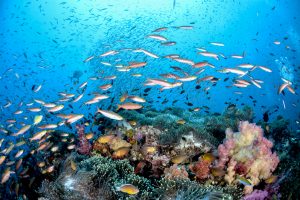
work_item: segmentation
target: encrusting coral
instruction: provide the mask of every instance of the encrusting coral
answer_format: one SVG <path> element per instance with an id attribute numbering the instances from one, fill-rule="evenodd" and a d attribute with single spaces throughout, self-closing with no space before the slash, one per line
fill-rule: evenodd
<path id="1" fill-rule="evenodd" d="M 263 131 L 261 127 L 257 126 L 246 121 L 240 123 L 239 128 L 239 132 L 235 133 L 231 130 L 227 128 L 226 134 L 226 138 L 223 144 L 221 144 L 218 148 L 219 159 L 217 165 L 218 167 L 223 168 L 227 165 L 227 174 L 225 178 L 227 182 L 231 184 L 235 180 L 237 180 L 237 175 L 242 176 L 250 180 L 251 186 L 246 186 L 247 193 L 251 192 L 253 186 L 258 185 L 260 181 L 269 178 L 272 174 L 272 173 L 276 168 L 279 162 L 278 156 L 271 151 L 272 146 L 272 142 L 267 139 L 263 136 Z"/>

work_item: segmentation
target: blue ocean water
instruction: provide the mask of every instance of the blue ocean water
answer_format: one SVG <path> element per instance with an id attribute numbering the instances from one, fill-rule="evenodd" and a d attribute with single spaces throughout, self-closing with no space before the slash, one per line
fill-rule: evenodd
<path id="1" fill-rule="evenodd" d="M 154 59 L 140 54 L 120 54 L 122 61 L 131 61 L 136 56 L 148 62 L 148 67 L 134 71 L 143 74 L 143 78 L 134 78 L 128 73 L 117 72 L 114 68 L 101 65 L 98 60 L 90 63 L 82 63 L 87 57 L 100 54 L 111 49 L 130 48 L 142 48 L 162 56 L 173 53 L 177 53 L 186 58 L 201 62 L 204 58 L 196 54 L 196 47 L 206 47 L 210 51 L 221 53 L 226 56 L 245 53 L 246 57 L 242 61 L 234 59 L 208 60 L 219 67 L 223 66 L 232 67 L 242 63 L 251 63 L 270 67 L 273 72 L 269 74 L 259 70 L 255 71 L 255 77 L 264 81 L 262 89 L 253 86 L 243 89 L 234 88 L 230 89 L 224 87 L 229 83 L 218 83 L 216 87 L 210 90 L 210 97 L 209 101 L 203 92 L 194 90 L 195 82 L 189 82 L 183 85 L 184 95 L 178 95 L 179 90 L 160 94 L 171 100 L 178 99 L 176 106 L 188 108 L 183 102 L 186 95 L 195 106 L 207 105 L 214 111 L 218 112 L 223 109 L 225 100 L 238 104 L 243 103 L 253 105 L 250 95 L 258 102 L 254 108 L 258 119 L 262 116 L 258 114 L 273 106 L 278 106 L 278 112 L 293 120 L 299 119 L 299 114 L 293 104 L 298 104 L 297 96 L 287 92 L 285 96 L 277 94 L 277 89 L 282 82 L 281 77 L 291 79 L 296 89 L 299 75 L 299 53 L 296 49 L 299 45 L 299 17 L 296 9 L 300 3 L 296 1 L 224 1 L 220 2 L 192 1 L 188 2 L 182 1 L 117 1 L 75 1 L 71 3 L 66 1 L 1 1 L 1 102 L 2 108 L 8 100 L 14 104 L 7 109 L 2 109 L 1 119 L 20 117 L 12 115 L 20 102 L 29 103 L 34 98 L 42 99 L 46 98 L 51 101 L 57 100 L 57 92 L 64 91 L 73 93 L 76 88 L 69 79 L 76 69 L 84 73 L 80 78 L 80 84 L 99 71 L 104 71 L 104 75 L 115 75 L 121 79 L 115 80 L 114 95 L 119 95 L 125 90 L 136 86 L 141 87 L 146 78 L 156 78 L 160 74 L 169 71 L 169 66 L 179 64 L 166 59 Z M 168 47 L 162 46 L 156 41 L 144 38 L 154 30 L 160 27 L 184 26 L 182 25 L 193 25 L 193 31 L 170 29 L 162 34 L 170 40 L 178 43 L 174 46 Z M 42 84 L 42 90 L 36 94 L 32 92 L 32 86 Z M 208 44 L 215 41 L 225 43 L 224 47 L 213 46 Z M 158 93 L 153 91 L 148 97 L 155 99 Z M 242 91 L 244 95 L 235 95 L 232 91 Z M 280 45 L 273 45 L 274 40 L 282 41 Z M 111 61 L 116 58 L 103 58 L 102 61 Z M 79 112 L 78 104 L 73 106 L 75 112 Z M 160 103 L 150 105 L 162 109 Z M 90 83 L 96 88 L 100 83 Z M 211 70 L 207 74 L 214 75 L 215 71 Z M 227 76 L 218 74 L 218 78 L 223 78 Z M 282 107 L 285 100 L 286 110 Z M 163 107 L 171 105 L 166 103 Z"/>
<path id="2" fill-rule="evenodd" d="M 177 107 L 185 109 L 201 108 L 199 112 L 204 113 L 203 106 L 207 106 L 210 113 L 222 113 L 229 104 L 236 104 L 237 108 L 247 104 L 254 110 L 255 116 L 254 121 L 262 120 L 264 112 L 269 111 L 271 120 L 280 115 L 290 120 L 290 127 L 294 130 L 299 129 L 300 110 L 299 106 L 300 48 L 300 15 L 298 10 L 300 1 L 294 0 L 247 0 L 243 1 L 231 0 L 214 1 L 210 0 L 122 0 L 118 1 L 100 0 L 83 1 L 41 0 L 30 1 L 16 0 L 1 0 L 0 5 L 0 110 L 1 108 L 0 125 L 3 130 L 0 138 L 6 138 L 5 131 L 16 133 L 25 124 L 32 124 L 35 115 L 43 115 L 43 124 L 58 124 L 61 120 L 34 100 L 65 105 L 63 109 L 57 113 L 71 114 L 83 114 L 86 119 L 92 119 L 98 107 L 104 109 L 115 111 L 120 98 L 125 92 L 145 98 L 144 109 L 152 108 L 162 110 L 168 107 Z M 209 67 L 196 77 L 215 76 L 218 80 L 215 84 L 204 81 L 197 84 L 196 80 L 183 82 L 182 86 L 161 91 L 158 86 L 144 86 L 148 79 L 161 79 L 160 74 L 173 73 L 182 76 L 195 74 L 198 70 L 189 65 L 163 57 L 171 54 L 178 54 L 182 58 L 198 62 L 207 61 L 216 67 Z M 238 75 L 231 73 L 221 73 L 217 71 L 226 68 L 233 68 L 246 62 L 255 66 L 265 66 L 272 70 L 272 73 L 259 69 L 255 69 L 242 77 L 249 81 L 253 78 L 261 81 L 261 89 L 252 83 L 246 88 L 233 87 L 234 80 L 238 79 Z M 110 98 L 103 100 L 96 104 L 86 105 L 83 103 L 93 98 L 93 92 L 107 94 Z M 145 67 L 132 69 L 128 72 L 118 71 L 119 65 L 128 66 L 132 62 L 147 62 Z M 146 37 L 152 34 L 158 34 L 177 44 L 173 46 L 163 46 L 160 41 Z M 199 48 L 218 54 L 219 60 L 199 55 Z M 285 88 L 283 93 L 278 94 L 278 88 L 283 84 L 285 79 L 295 91 L 295 95 Z M 142 48 L 160 57 L 156 58 L 131 50 Z M 106 91 L 99 90 L 99 86 L 113 83 L 113 87 Z M 115 55 L 101 57 L 100 55 L 111 50 L 118 51 Z M 59 93 L 74 94 L 68 101 L 59 101 L 65 96 Z M 35 113 L 27 109 L 31 107 L 40 107 L 42 111 Z M 185 73 L 174 71 L 171 66 L 179 66 Z M 80 101 L 71 103 L 79 94 L 84 94 Z M 116 75 L 115 80 L 106 80 L 102 77 Z M 160 27 L 168 27 L 166 31 L 152 32 Z M 243 59 L 233 59 L 231 55 L 243 55 Z M 9 126 L 8 118 L 17 121 Z M 221 43 L 225 46 L 212 45 L 211 42 Z M 83 89 L 78 87 L 87 81 L 87 85 Z M 191 26 L 191 29 L 177 28 L 181 26 Z M 95 56 L 90 61 L 84 62 L 90 56 Z M 145 88 L 151 88 L 150 92 L 145 92 Z M 69 129 L 61 126 L 62 131 Z M 142 74 L 138 77 L 131 74 Z M 23 113 L 15 114 L 16 110 Z M 195 89 L 199 84 L 201 89 Z M 35 92 L 40 85 L 40 90 Z M 239 68 L 245 71 L 250 70 Z"/>

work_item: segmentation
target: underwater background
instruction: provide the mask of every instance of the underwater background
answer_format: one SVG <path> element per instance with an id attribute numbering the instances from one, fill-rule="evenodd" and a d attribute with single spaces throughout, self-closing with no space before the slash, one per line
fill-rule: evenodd
<path id="1" fill-rule="evenodd" d="M 126 0 L 112 1 L 104 0 L 44 1 L 2 0 L 0 4 L 0 92 L 0 153 L 1 199 L 243 199 L 299 199 L 299 141 L 300 111 L 299 107 L 300 47 L 300 23 L 299 17 L 300 0 L 225 0 L 221 1 L 203 0 Z"/>

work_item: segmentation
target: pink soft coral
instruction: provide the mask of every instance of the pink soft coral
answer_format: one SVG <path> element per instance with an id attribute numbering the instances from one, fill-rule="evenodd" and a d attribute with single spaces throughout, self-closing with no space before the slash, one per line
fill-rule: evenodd
<path id="1" fill-rule="evenodd" d="M 279 162 L 279 159 L 276 153 L 272 153 L 271 149 L 273 145 L 271 141 L 263 137 L 263 130 L 258 126 L 245 121 L 246 122 L 240 122 L 239 128 L 239 132 L 235 133 L 229 129 L 226 130 L 226 139 L 223 144 L 219 145 L 218 150 L 219 158 L 217 166 L 223 168 L 227 165 L 227 176 L 226 180 L 230 183 L 232 183 L 235 177 L 235 174 L 242 175 L 250 180 L 253 185 L 257 185 L 260 181 L 260 180 L 264 180 L 270 177 L 272 173 L 276 168 Z"/>

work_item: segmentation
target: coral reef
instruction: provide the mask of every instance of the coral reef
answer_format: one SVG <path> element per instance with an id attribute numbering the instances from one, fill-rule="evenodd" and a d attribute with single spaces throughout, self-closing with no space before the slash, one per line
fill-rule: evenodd
<path id="1" fill-rule="evenodd" d="M 294 190 L 281 185 L 284 183 L 291 184 L 290 174 L 299 176 L 298 170 L 299 166 L 290 169 L 284 165 L 280 165 L 276 172 L 279 176 L 273 175 L 279 161 L 278 156 L 272 152 L 273 143 L 263 136 L 263 129 L 246 121 L 237 122 L 241 119 L 247 118 L 252 121 L 253 115 L 252 110 L 247 108 L 240 110 L 231 104 L 223 114 L 203 117 L 190 112 L 179 109 L 168 109 L 162 113 L 148 111 L 144 113 L 133 111 L 122 111 L 123 116 L 129 115 L 130 122 L 106 123 L 104 134 L 94 141 L 92 147 L 92 153 L 85 152 L 81 157 L 77 154 L 71 154 L 61 165 L 55 164 L 56 168 L 60 167 L 60 171 L 42 184 L 39 191 L 42 197 L 49 199 L 106 199 L 110 200 L 119 199 L 175 199 L 242 199 L 245 194 L 244 199 L 268 199 L 284 197 L 289 198 L 287 191 L 293 191 L 292 196 L 297 198 L 298 192 L 295 185 Z M 118 189 L 127 184 L 131 184 L 138 189 L 138 194 L 129 194 Z M 216 129 L 223 130 L 226 126 L 230 127 L 223 133 L 217 136 Z M 226 134 L 226 137 L 223 144 L 216 146 Z M 298 143 L 296 143 L 294 148 L 284 148 L 289 152 L 296 148 Z M 282 154 L 290 164 L 287 154 Z M 180 118 L 186 122 L 176 123 Z M 294 161 L 294 167 L 299 162 Z M 225 125 L 221 125 L 223 119 Z M 274 145 L 279 147 L 280 143 Z M 206 134 L 211 136 L 206 138 Z M 216 124 L 217 128 L 212 125 Z"/>
<path id="2" fill-rule="evenodd" d="M 275 170 L 279 162 L 279 160 L 276 153 L 272 153 L 271 149 L 273 144 L 270 141 L 263 137 L 263 131 L 260 127 L 255 125 L 248 122 L 240 122 L 239 129 L 239 133 L 233 133 L 233 131 L 227 128 L 226 135 L 226 139 L 223 144 L 218 147 L 219 158 L 217 166 L 223 168 L 224 168 L 227 163 L 227 174 L 225 178 L 228 183 L 230 184 L 235 180 L 237 175 L 239 175 L 249 179 L 252 185 L 251 187 L 259 184 L 260 181 L 269 178 L 274 170 Z M 251 189 L 247 186 L 248 193 Z"/>
<path id="3" fill-rule="evenodd" d="M 160 144 L 172 144 L 177 143 L 181 136 L 187 133 L 192 132 L 194 133 L 195 137 L 200 138 L 198 139 L 204 141 L 206 140 L 208 144 L 213 145 L 218 144 L 218 141 L 207 132 L 201 124 L 199 124 L 199 121 L 203 121 L 201 116 L 196 117 L 194 112 L 187 112 L 183 110 L 179 109 L 177 110 L 182 110 L 175 113 L 181 115 L 174 115 L 171 109 L 167 109 L 163 112 L 147 111 L 144 113 L 140 113 L 136 111 L 129 112 L 125 110 L 121 112 L 122 116 L 126 116 L 127 120 L 133 120 L 138 121 L 140 125 L 151 125 L 156 128 L 162 131 L 167 134 L 162 134 L 160 137 Z M 176 122 L 180 119 L 184 119 L 190 123 L 183 124 L 179 124 Z M 194 121 L 189 122 L 189 118 L 193 118 Z M 202 119 L 200 120 L 194 120 L 196 119 Z"/>
<path id="4" fill-rule="evenodd" d="M 135 184 L 141 192 L 133 198 L 138 199 L 145 199 L 144 197 L 151 194 L 152 188 L 150 181 L 133 173 L 133 167 L 129 164 L 127 160 L 113 160 L 109 158 L 95 156 L 84 160 L 79 163 L 76 173 L 70 174 L 68 172 L 68 167 L 64 166 L 60 175 L 54 182 L 44 181 L 39 190 L 43 197 L 50 199 L 115 199 L 126 199 L 126 195 L 116 190 L 116 187 L 125 183 Z"/>
<path id="5" fill-rule="evenodd" d="M 210 115 L 206 116 L 203 123 L 203 127 L 205 127 L 205 130 L 215 137 L 221 143 L 225 136 L 225 134 L 224 134 L 227 128 L 231 128 L 233 131 L 237 131 L 238 126 L 240 121 L 247 121 L 252 122 L 254 116 L 253 111 L 250 107 L 246 106 L 245 105 L 242 109 L 238 109 L 234 104 L 232 104 L 227 107 L 222 115 Z"/>
<path id="6" fill-rule="evenodd" d="M 160 136 L 160 144 L 171 144 L 178 143 L 180 138 L 182 138 L 183 135 L 192 133 L 195 139 L 206 143 L 210 146 L 217 146 L 223 140 L 225 136 L 225 132 L 226 128 L 231 128 L 236 131 L 238 126 L 239 121 L 252 121 L 254 116 L 252 109 L 250 107 L 246 106 L 240 109 L 233 105 L 229 105 L 222 115 L 201 115 L 196 112 L 190 112 L 190 111 L 178 108 L 168 108 L 161 112 L 158 112 L 153 110 L 149 110 L 144 113 L 142 113 L 135 111 L 121 111 L 122 116 L 126 116 L 127 120 L 133 120 L 138 121 L 140 125 L 151 125 L 166 133 Z M 181 119 L 185 120 L 188 123 L 182 124 L 176 123 Z"/>

